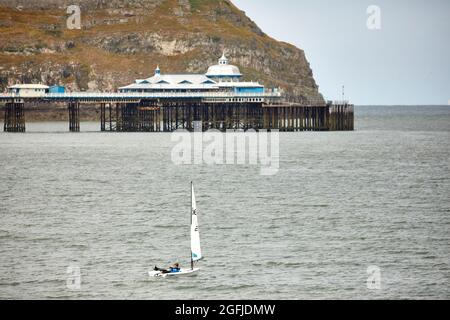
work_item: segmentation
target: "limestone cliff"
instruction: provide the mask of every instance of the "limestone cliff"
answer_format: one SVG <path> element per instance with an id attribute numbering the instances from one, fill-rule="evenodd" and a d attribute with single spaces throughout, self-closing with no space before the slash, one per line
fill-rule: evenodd
<path id="1" fill-rule="evenodd" d="M 150 76 L 158 63 L 164 73 L 206 72 L 208 66 L 216 63 L 224 49 L 231 63 L 240 67 L 245 80 L 257 80 L 269 87 L 276 86 L 282 87 L 286 92 L 312 100 L 322 99 L 303 51 L 289 44 L 276 41 L 267 35 L 241 11 L 228 0 L 33 0 L 0 0 L 0 91 L 4 91 L 6 86 L 19 82 L 41 82 L 49 85 L 62 84 L 73 90 L 114 90 L 118 87 L 132 82 L 136 79 Z M 81 8 L 81 29 L 69 30 L 66 23 L 70 14 L 66 13 L 67 7 L 76 4 Z"/>

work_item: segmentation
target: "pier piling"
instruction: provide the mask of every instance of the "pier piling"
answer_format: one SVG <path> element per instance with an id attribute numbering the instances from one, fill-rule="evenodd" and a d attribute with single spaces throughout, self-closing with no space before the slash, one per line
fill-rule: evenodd
<path id="1" fill-rule="evenodd" d="M 160 101 L 143 101 L 139 103 L 116 103 L 116 112 L 102 103 L 101 110 L 101 131 L 143 132 L 172 132 L 178 129 L 194 130 L 194 121 L 202 122 L 202 130 L 217 129 L 221 131 L 232 130 L 264 129 L 268 130 L 277 129 L 281 131 L 318 131 L 341 130 L 353 130 L 353 106 L 346 104 L 332 105 L 334 104 L 320 105 L 278 104 L 268 105 L 261 103 L 232 103 L 202 102 L 201 100 L 173 101 L 168 100 Z"/>
<path id="2" fill-rule="evenodd" d="M 327 117 L 329 118 L 327 121 L 329 130 L 334 131 L 350 131 L 354 130 L 354 106 L 344 102 L 338 102 L 334 104 L 328 104 L 328 112 Z"/>
<path id="3" fill-rule="evenodd" d="M 25 132 L 25 120 L 24 103 L 22 100 L 18 100 L 14 99 L 14 100 L 10 101 L 5 104 L 4 123 L 4 132 Z"/>
<path id="4" fill-rule="evenodd" d="M 69 119 L 69 131 L 72 132 L 79 132 L 80 130 L 80 118 L 79 114 L 80 106 L 78 101 L 72 101 L 68 103 Z"/>

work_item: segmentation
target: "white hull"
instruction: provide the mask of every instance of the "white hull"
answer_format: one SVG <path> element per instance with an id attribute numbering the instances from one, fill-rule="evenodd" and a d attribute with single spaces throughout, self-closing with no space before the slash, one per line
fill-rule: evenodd
<path id="1" fill-rule="evenodd" d="M 201 268 L 196 268 L 192 269 L 182 269 L 178 272 L 172 273 L 164 273 L 160 271 L 156 271 L 152 270 L 148 272 L 149 276 L 152 277 L 164 277 L 162 278 L 169 277 L 178 276 L 191 274 L 199 270 Z"/>

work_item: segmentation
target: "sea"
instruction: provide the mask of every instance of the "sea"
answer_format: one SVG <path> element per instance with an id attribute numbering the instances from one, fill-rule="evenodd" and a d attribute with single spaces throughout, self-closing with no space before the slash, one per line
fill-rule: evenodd
<path id="1" fill-rule="evenodd" d="M 49 122 L 27 123 L 27 133 L 0 133 L 0 299 L 293 299 L 450 299 L 450 106 L 356 106 L 355 111 L 355 132 L 299 132 L 279 133 L 278 169 L 270 175 L 261 174 L 261 163 L 221 164 L 202 163 L 182 164 L 173 161 L 174 139 L 171 133 L 122 133 L 100 132 L 100 123 L 83 121 L 80 133 L 69 133 L 67 122 Z M 155 266 L 166 267 L 177 261 L 184 267 L 190 267 L 190 246 L 191 180 L 195 187 L 203 259 L 196 264 L 201 270 L 192 275 L 167 278 L 149 278 L 148 271 Z"/>

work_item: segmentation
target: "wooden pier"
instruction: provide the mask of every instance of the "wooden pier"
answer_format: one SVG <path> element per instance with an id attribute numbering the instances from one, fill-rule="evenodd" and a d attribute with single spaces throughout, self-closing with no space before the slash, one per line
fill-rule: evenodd
<path id="1" fill-rule="evenodd" d="M 131 103 L 124 104 L 116 103 L 101 104 L 101 131 L 170 132 L 180 129 L 193 130 L 195 122 L 202 122 L 203 130 L 216 129 L 221 131 L 241 129 L 245 130 L 252 129 L 258 130 L 263 129 L 271 130 L 276 129 L 280 131 L 341 131 L 354 130 L 354 124 L 353 105 L 346 104 L 336 105 L 331 103 L 324 105 L 265 105 L 261 103 L 204 103 L 200 101 L 147 101 L 143 104 Z"/>
<path id="2" fill-rule="evenodd" d="M 203 130 L 216 129 L 222 131 L 243 129 L 291 131 L 339 131 L 354 130 L 354 116 L 353 105 L 347 103 L 307 104 L 282 102 L 278 101 L 271 103 L 249 100 L 247 101 L 226 101 L 194 98 L 174 99 L 164 99 L 90 99 L 72 99 L 66 100 L 69 118 L 69 132 L 80 132 L 80 109 L 86 104 L 95 104 L 100 105 L 100 131 L 129 132 L 172 132 L 178 129 L 185 129 L 191 132 L 194 128 L 194 122 L 202 122 Z M 24 105 L 27 99 L 10 99 L 5 102 L 4 132 L 25 132 L 25 118 Z M 42 101 L 48 103 L 52 102 Z"/>
<path id="3" fill-rule="evenodd" d="M 337 103 L 335 104 L 329 104 L 328 117 L 329 121 L 327 125 L 329 131 L 354 131 L 354 106 L 350 104 L 346 103 Z"/>

